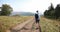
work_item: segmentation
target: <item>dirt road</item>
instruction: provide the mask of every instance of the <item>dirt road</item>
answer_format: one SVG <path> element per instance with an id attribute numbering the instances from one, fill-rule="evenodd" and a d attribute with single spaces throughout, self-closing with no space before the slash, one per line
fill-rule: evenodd
<path id="1" fill-rule="evenodd" d="M 38 23 L 37 25 L 34 20 L 35 19 L 30 19 L 32 20 L 29 20 L 21 24 L 17 25 L 17 26 L 12 28 L 11 31 L 12 32 L 41 32 L 41 28 Z"/>

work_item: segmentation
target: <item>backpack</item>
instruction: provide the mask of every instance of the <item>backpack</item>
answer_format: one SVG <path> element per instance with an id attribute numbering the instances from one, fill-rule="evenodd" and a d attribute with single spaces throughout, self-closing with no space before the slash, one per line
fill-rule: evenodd
<path id="1" fill-rule="evenodd" d="M 38 19 L 39 18 L 38 14 L 35 14 L 35 18 Z"/>

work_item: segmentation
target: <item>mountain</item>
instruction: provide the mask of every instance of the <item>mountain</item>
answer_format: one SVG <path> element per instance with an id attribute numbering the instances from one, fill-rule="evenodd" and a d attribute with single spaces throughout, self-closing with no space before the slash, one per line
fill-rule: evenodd
<path id="1" fill-rule="evenodd" d="M 13 12 L 12 11 L 11 16 L 16 15 L 27 16 L 33 16 L 35 14 L 31 12 Z"/>

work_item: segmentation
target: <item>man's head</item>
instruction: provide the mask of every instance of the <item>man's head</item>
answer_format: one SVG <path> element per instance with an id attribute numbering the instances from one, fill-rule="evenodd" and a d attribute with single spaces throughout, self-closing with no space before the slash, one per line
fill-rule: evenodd
<path id="1" fill-rule="evenodd" d="M 38 9 L 36 12 L 38 13 Z"/>

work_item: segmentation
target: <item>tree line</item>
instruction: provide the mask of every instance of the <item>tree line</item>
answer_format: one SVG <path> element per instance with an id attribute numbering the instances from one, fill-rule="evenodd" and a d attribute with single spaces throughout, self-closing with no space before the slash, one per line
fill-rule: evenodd
<path id="1" fill-rule="evenodd" d="M 53 4 L 51 2 L 51 4 L 48 9 L 49 10 L 45 10 L 44 15 L 45 17 L 50 18 L 58 19 L 60 16 L 60 4 L 56 4 L 58 5 L 54 8 Z"/>
<path id="2" fill-rule="evenodd" d="M 0 10 L 0 16 L 9 16 L 13 10 L 13 9 L 10 5 L 6 4 L 3 4 L 2 7 L 0 7 L 1 12 Z"/>

